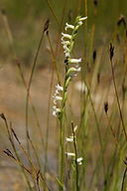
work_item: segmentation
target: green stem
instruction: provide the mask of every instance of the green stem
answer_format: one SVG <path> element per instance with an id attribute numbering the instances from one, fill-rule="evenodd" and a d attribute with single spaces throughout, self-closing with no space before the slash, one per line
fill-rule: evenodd
<path id="1" fill-rule="evenodd" d="M 67 83 L 68 79 L 70 82 L 70 77 L 67 77 L 68 68 L 66 66 L 65 81 L 64 79 L 63 93 L 62 98 L 61 109 L 61 113 L 59 118 L 60 124 L 60 139 L 59 143 L 60 141 L 59 157 L 59 177 L 61 184 L 62 182 L 62 187 L 60 184 L 59 190 L 62 191 L 63 191 L 64 187 L 63 189 L 64 181 L 64 177 L 65 161 L 65 148 L 64 144 L 65 136 L 65 120 L 64 122 L 65 114 L 65 108 L 67 97 L 67 90 L 68 86 Z"/>
<path id="2" fill-rule="evenodd" d="M 119 99 L 117 88 L 115 79 L 115 75 L 113 66 L 113 62 L 111 58 L 110 61 L 111 68 L 112 76 L 114 88 L 114 90 L 116 97 L 118 108 L 121 121 L 123 130 L 125 136 L 126 142 L 127 140 L 127 134 L 124 122 L 122 113 Z"/>
<path id="3" fill-rule="evenodd" d="M 59 158 L 60 156 L 59 161 L 59 178 L 61 183 L 62 183 L 62 188 L 60 184 L 60 186 L 59 190 L 62 191 L 63 191 L 64 179 L 64 157 L 65 159 L 64 154 L 65 153 L 64 150 L 65 150 L 64 143 L 64 133 L 65 135 L 64 126 L 64 121 L 63 117 L 64 119 L 63 115 L 64 115 L 63 113 L 60 121 L 60 149 L 59 154 L 60 154 Z"/>
<path id="4" fill-rule="evenodd" d="M 127 167 L 126 166 L 123 176 L 122 184 L 121 191 L 124 191 L 124 186 L 126 175 L 127 171 Z"/>
<path id="5" fill-rule="evenodd" d="M 76 137 L 74 129 L 74 125 L 72 121 L 71 126 L 72 124 L 72 133 L 74 140 L 73 141 L 74 149 L 75 157 L 75 161 L 76 175 L 76 182 L 75 180 L 76 187 L 76 191 L 79 191 L 80 190 L 79 185 L 79 172 L 77 158 L 78 160 L 78 155 L 77 148 Z"/>

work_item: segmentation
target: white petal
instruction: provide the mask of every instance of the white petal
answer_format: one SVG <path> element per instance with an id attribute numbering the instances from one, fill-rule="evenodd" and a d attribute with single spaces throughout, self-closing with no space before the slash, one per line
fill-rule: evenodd
<path id="1" fill-rule="evenodd" d="M 62 97 L 60 96 L 56 96 L 55 99 L 59 101 L 63 100 L 62 99 Z"/>
<path id="2" fill-rule="evenodd" d="M 86 16 L 87 17 L 82 17 L 78 20 L 82 21 L 86 20 L 88 17 Z"/>
<path id="3" fill-rule="evenodd" d="M 70 51 L 64 50 L 64 53 L 66 57 L 70 57 Z"/>
<path id="4" fill-rule="evenodd" d="M 79 157 L 81 158 L 77 158 L 77 161 L 78 165 L 82 165 L 83 157 Z"/>
<path id="5" fill-rule="evenodd" d="M 53 116 L 57 117 L 57 115 L 56 111 L 53 111 L 52 114 Z"/>
<path id="6" fill-rule="evenodd" d="M 63 91 L 63 87 L 58 84 L 57 83 L 56 88 L 58 91 Z"/>
<path id="7" fill-rule="evenodd" d="M 83 23 L 84 22 L 80 21 L 79 20 L 78 25 L 82 26 L 80 25 L 83 25 Z"/>
<path id="8" fill-rule="evenodd" d="M 62 97 L 60 96 L 55 95 L 54 97 L 53 95 L 53 99 L 57 101 L 61 101 L 62 99 Z"/>
<path id="9" fill-rule="evenodd" d="M 73 136 L 69 137 L 66 137 L 66 141 L 69 142 L 73 142 L 74 140 Z"/>
<path id="10" fill-rule="evenodd" d="M 56 100 L 53 100 L 53 104 L 56 105 L 57 105 L 57 104 Z"/>
<path id="11" fill-rule="evenodd" d="M 63 52 L 65 53 L 65 57 L 70 57 L 70 53 L 68 52 Z"/>
<path id="12" fill-rule="evenodd" d="M 60 112 L 60 109 L 55 106 L 53 106 L 53 110 L 57 112 Z"/>
<path id="13" fill-rule="evenodd" d="M 67 47 L 66 43 L 64 46 L 63 44 L 63 49 L 68 52 L 71 50 Z"/>
<path id="14" fill-rule="evenodd" d="M 58 113 L 60 113 L 62 111 L 54 105 L 53 108 L 52 115 L 56 117 L 57 117 Z"/>
<path id="15" fill-rule="evenodd" d="M 69 63 L 79 63 L 83 60 L 80 58 L 78 59 L 69 59 Z"/>
<path id="16" fill-rule="evenodd" d="M 77 124 L 74 128 L 74 132 L 76 132 L 78 128 Z"/>
<path id="17" fill-rule="evenodd" d="M 64 37 L 65 38 L 71 39 L 72 37 L 73 36 L 68 34 L 62 33 L 61 33 L 63 38 L 61 38 L 62 42 Z"/>
<path id="18" fill-rule="evenodd" d="M 55 96 L 59 95 L 59 91 L 60 90 L 56 89 L 54 95 Z"/>
<path id="19" fill-rule="evenodd" d="M 66 152 L 66 155 L 69 157 L 75 157 L 75 153 Z"/>
<path id="20" fill-rule="evenodd" d="M 65 45 L 70 45 L 70 41 L 63 41 L 60 43 L 64 45 L 67 44 Z"/>
<path id="21" fill-rule="evenodd" d="M 79 163 L 83 161 L 83 157 L 79 157 L 81 158 L 77 158 L 77 162 Z"/>
<path id="22" fill-rule="evenodd" d="M 65 29 L 67 32 L 67 29 L 72 29 L 73 31 L 74 27 L 74 26 L 67 23 L 66 24 Z"/>
<path id="23" fill-rule="evenodd" d="M 75 69 L 77 70 L 75 71 L 80 72 L 81 71 L 81 67 L 79 67 Z"/>
<path id="24" fill-rule="evenodd" d="M 67 73 L 67 75 L 71 76 L 76 74 L 81 71 L 81 67 L 75 68 L 77 67 L 73 67 L 69 68 L 69 69 Z"/>
<path id="25" fill-rule="evenodd" d="M 55 106 L 53 106 L 53 110 L 56 110 L 57 107 Z"/>

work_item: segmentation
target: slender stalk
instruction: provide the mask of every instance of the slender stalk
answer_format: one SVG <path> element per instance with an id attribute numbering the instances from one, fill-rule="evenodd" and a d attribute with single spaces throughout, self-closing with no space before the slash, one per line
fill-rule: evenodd
<path id="1" fill-rule="evenodd" d="M 64 3 L 62 14 L 60 23 L 59 24 L 58 34 L 56 38 L 56 43 L 57 41 L 55 49 L 55 58 L 56 56 L 56 59 L 59 54 L 60 40 L 62 30 L 64 18 L 65 18 L 65 13 L 67 4 L 67 0 L 65 0 Z"/>
<path id="2" fill-rule="evenodd" d="M 109 125 L 106 127 L 109 127 L 114 139 L 116 146 L 120 145 L 119 144 L 119 142 L 117 138 L 116 133 L 115 133 L 113 128 L 112 127 L 109 123 L 109 117 L 107 113 L 106 114 L 106 118 Z"/>
<path id="3" fill-rule="evenodd" d="M 30 137 L 29 136 L 29 141 L 31 145 L 35 155 L 37 161 L 39 166 L 39 170 L 40 179 L 45 189 L 46 187 L 49 191 L 50 190 L 46 182 L 45 175 L 43 176 L 41 171 L 40 170 L 41 170 L 41 166 L 40 161 L 38 155 L 36 151 L 36 149 Z"/>
<path id="4" fill-rule="evenodd" d="M 114 51 L 114 47 L 112 47 L 111 43 L 110 45 L 110 63 L 112 75 L 113 82 L 114 88 L 115 93 L 118 107 L 119 112 L 122 125 L 123 131 L 125 136 L 126 142 L 127 140 L 127 134 L 124 122 L 121 109 L 120 104 L 119 98 L 118 94 L 117 89 L 115 78 L 114 70 L 113 65 L 113 59 Z"/>
<path id="5" fill-rule="evenodd" d="M 31 176 L 31 172 L 25 167 L 21 161 L 17 151 L 15 147 L 15 145 L 12 139 L 12 138 L 9 127 L 7 120 L 4 114 L 2 114 L 4 113 L 0 114 L 0 117 L 4 120 L 5 126 L 6 127 L 9 139 L 10 142 L 16 157 L 15 163 L 16 161 L 21 168 L 21 170 L 25 178 L 27 184 L 30 191 L 34 191 L 33 190 L 31 186 L 30 182 L 26 173 L 26 172 L 30 174 Z"/>
<path id="6" fill-rule="evenodd" d="M 84 0 L 85 6 L 85 16 L 89 15 L 88 14 L 88 4 L 87 0 Z M 86 21 L 86 23 L 87 23 L 87 22 Z"/>
<path id="7" fill-rule="evenodd" d="M 28 152 L 29 150 L 29 143 L 28 139 L 29 135 L 28 120 L 28 114 L 29 100 L 30 90 L 32 82 L 33 76 L 37 62 L 37 60 L 41 46 L 43 40 L 44 34 L 47 30 L 48 29 L 49 21 L 48 19 L 45 23 L 44 28 L 42 32 L 40 40 L 38 46 L 37 50 L 35 54 L 33 65 L 31 71 L 28 83 L 27 91 L 26 100 L 26 107 L 25 111 L 26 123 L 26 135 L 27 147 Z"/>
<path id="8" fill-rule="evenodd" d="M 23 152 L 29 162 L 29 163 L 35 172 L 36 170 L 32 161 L 25 149 L 21 143 L 17 135 L 16 134 L 16 133 L 13 128 L 9 129 L 11 130 L 12 134 L 17 142 L 19 146 L 19 147 Z"/>
<path id="9" fill-rule="evenodd" d="M 45 147 L 45 158 L 44 171 L 44 175 L 47 170 L 47 163 L 48 155 L 47 157 L 48 153 L 48 149 L 49 135 L 49 133 L 50 115 L 51 99 L 53 85 L 54 75 L 54 69 L 55 69 L 57 74 L 58 80 L 59 82 L 59 74 L 56 67 L 57 67 L 56 64 L 55 56 L 54 53 L 52 45 L 49 34 L 48 30 L 46 34 L 46 35 L 49 43 L 51 52 L 52 60 L 51 73 L 51 77 L 49 90 L 48 101 L 47 116 L 46 132 L 46 136 Z"/>
<path id="10" fill-rule="evenodd" d="M 73 141 L 74 150 L 75 156 L 75 160 L 76 174 L 76 182 L 75 180 L 76 186 L 76 191 L 80 191 L 79 182 L 79 172 L 77 159 L 78 159 L 77 145 L 76 139 L 76 135 L 74 129 L 74 125 L 72 121 L 71 125 L 72 129 Z"/>
<path id="11" fill-rule="evenodd" d="M 94 115 L 96 123 L 98 135 L 99 139 L 100 147 L 102 155 L 101 155 L 103 167 L 104 174 L 105 176 L 105 166 L 103 152 L 103 145 L 102 138 L 101 134 L 100 127 L 96 113 L 93 102 L 91 96 L 90 92 L 89 91 L 89 96 L 90 100 Z"/>
<path id="12" fill-rule="evenodd" d="M 127 166 L 124 171 L 123 178 L 122 182 L 121 191 L 124 191 L 124 185 L 126 176 L 127 170 Z"/>
<path id="13" fill-rule="evenodd" d="M 64 179 L 64 168 L 65 168 L 64 164 L 64 160 L 65 156 L 64 157 L 65 153 L 64 155 L 65 151 L 64 153 L 64 129 L 63 122 L 63 118 L 61 115 L 60 126 L 60 137 L 59 135 L 60 138 L 59 143 L 60 141 L 59 156 L 59 176 L 60 182 L 63 184 L 59 185 L 59 190 L 62 191 L 63 191 Z"/>
<path id="14" fill-rule="evenodd" d="M 63 186 L 64 184 L 64 171 L 65 165 L 64 167 L 65 151 L 64 143 L 65 135 L 65 124 L 64 120 L 65 114 L 65 107 L 67 96 L 66 98 L 67 91 L 66 84 L 66 80 L 67 80 L 65 76 L 65 78 L 63 90 L 63 94 L 62 98 L 63 96 L 62 102 L 60 118 L 59 117 L 60 125 L 60 142 L 59 157 L 59 178 Z M 63 187 L 60 186 L 59 189 L 61 191 L 63 190 Z"/>
<path id="15" fill-rule="evenodd" d="M 23 146 L 22 145 L 14 130 L 14 129 L 11 128 L 11 131 L 17 142 L 18 142 L 19 146 L 25 155 L 28 161 L 32 168 L 32 172 L 33 174 L 37 172 L 38 171 L 35 167 L 30 157 Z M 40 172 L 41 168 L 40 161 L 36 150 L 32 141 L 29 136 L 29 141 L 31 145 L 35 155 L 39 168 L 39 172 L 40 176 L 42 176 L 41 171 Z M 42 183 L 44 183 L 44 180 L 40 179 L 42 180 Z M 46 185 L 45 183 L 44 185 Z"/>
<path id="16" fill-rule="evenodd" d="M 53 115 L 57 117 L 58 117 L 60 124 L 60 135 L 59 158 L 59 180 L 61 184 L 59 184 L 59 191 L 63 191 L 64 187 L 65 161 L 65 148 L 64 144 L 65 134 L 65 120 L 66 112 L 65 110 L 67 98 L 67 93 L 68 87 L 72 78 L 79 72 L 80 72 L 81 68 L 79 67 L 79 63 L 80 63 L 82 59 L 81 58 L 77 59 L 71 57 L 72 52 L 74 45 L 76 35 L 79 28 L 83 23 L 83 21 L 87 19 L 87 17 L 84 17 L 78 16 L 75 21 L 75 25 L 71 25 L 67 23 L 66 24 L 65 30 L 71 29 L 71 34 L 63 33 L 62 34 L 61 42 L 63 45 L 63 46 L 65 57 L 64 63 L 65 67 L 65 71 L 63 87 L 59 84 L 57 85 L 55 93 L 53 97 L 54 97 Z M 60 95 L 60 93 L 62 90 L 62 95 Z M 76 67 L 73 66 L 76 64 Z M 60 102 L 60 103 L 57 102 L 61 101 Z"/>
<path id="17" fill-rule="evenodd" d="M 49 0 L 45 0 L 45 1 L 47 4 L 53 16 L 54 17 L 57 24 L 59 27 L 59 21 L 56 15 L 54 10 L 53 9 Z"/>
<path id="18" fill-rule="evenodd" d="M 56 60 L 57 54 L 56 50 L 54 51 L 52 46 L 49 30 L 46 34 L 50 48 L 52 57 L 52 69 L 55 70 L 57 77 L 58 83 L 61 84 L 60 79 L 59 71 L 58 70 Z"/>
<path id="19" fill-rule="evenodd" d="M 15 57 L 16 57 L 16 50 L 14 44 L 13 36 L 11 30 L 8 20 L 6 13 L 6 12 L 7 11 L 3 10 L 1 11 L 4 24 L 5 29 L 7 34 L 8 40 L 8 41 L 10 45 L 11 50 Z"/>
<path id="20" fill-rule="evenodd" d="M 36 109 L 32 101 L 32 98 L 30 92 L 29 94 L 29 99 L 32 109 L 36 122 L 38 129 L 41 141 L 42 147 L 44 147 L 43 135 L 42 132 L 40 124 L 37 113 Z M 21 63 L 18 61 L 16 61 L 18 69 L 19 69 L 19 72 L 24 86 L 27 91 L 27 86 L 26 81 L 24 77 L 24 75 L 21 67 Z"/>

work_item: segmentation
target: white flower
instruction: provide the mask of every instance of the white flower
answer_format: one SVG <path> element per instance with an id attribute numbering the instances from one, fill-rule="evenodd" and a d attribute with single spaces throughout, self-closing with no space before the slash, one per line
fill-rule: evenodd
<path id="1" fill-rule="evenodd" d="M 70 50 L 69 45 L 70 47 L 70 41 L 67 40 L 66 42 L 64 39 L 65 38 L 69 38 L 67 39 L 71 40 L 72 36 L 72 35 L 62 33 L 61 44 L 62 42 L 63 46 L 65 57 L 70 57 Z"/>
<path id="2" fill-rule="evenodd" d="M 66 24 L 65 29 L 67 32 L 67 29 L 72 29 L 73 31 L 74 27 L 74 26 L 67 23 Z"/>
<path id="3" fill-rule="evenodd" d="M 70 45 L 70 41 L 62 41 L 61 44 L 66 45 Z"/>
<path id="4" fill-rule="evenodd" d="M 52 114 L 54 117 L 57 117 L 57 112 L 55 111 L 53 111 Z"/>
<path id="5" fill-rule="evenodd" d="M 59 109 L 55 106 L 53 106 L 53 110 L 57 111 L 55 110 Z"/>
<path id="6" fill-rule="evenodd" d="M 83 21 L 87 19 L 89 17 L 85 16 L 87 17 L 83 17 L 79 18 L 79 21 Z"/>
<path id="7" fill-rule="evenodd" d="M 55 106 L 53 106 L 53 110 L 52 115 L 56 117 L 57 117 L 57 115 L 62 111 L 60 109 Z"/>
<path id="8" fill-rule="evenodd" d="M 78 68 L 74 67 L 73 67 L 69 68 L 69 69 L 67 73 L 68 76 L 73 76 L 74 74 L 74 77 L 77 73 L 78 72 L 82 71 L 81 70 L 81 67 L 76 67 Z"/>
<path id="9" fill-rule="evenodd" d="M 79 157 L 81 158 L 77 158 L 77 163 L 80 165 L 82 165 L 83 157 Z"/>
<path id="10" fill-rule="evenodd" d="M 69 59 L 69 63 L 79 63 L 83 60 L 80 58 L 79 59 L 71 58 L 73 59 Z"/>
<path id="11" fill-rule="evenodd" d="M 76 132 L 78 128 L 77 124 L 74 128 L 74 132 Z"/>
<path id="12" fill-rule="evenodd" d="M 56 86 L 56 90 L 61 91 L 63 91 L 63 87 L 58 84 Z"/>
<path id="13" fill-rule="evenodd" d="M 77 31 L 78 29 L 82 24 L 83 26 L 83 21 L 87 19 L 87 17 L 79 17 L 81 16 L 77 17 L 77 24 L 75 28 Z"/>
<path id="14" fill-rule="evenodd" d="M 70 52 L 64 51 L 65 57 L 70 57 Z"/>
<path id="15" fill-rule="evenodd" d="M 74 68 L 76 69 L 76 72 L 80 72 L 81 71 L 81 67 Z"/>
<path id="16" fill-rule="evenodd" d="M 75 153 L 68 152 L 64 153 L 69 157 L 75 157 Z"/>
<path id="17" fill-rule="evenodd" d="M 60 91 L 61 93 L 63 91 L 63 87 L 58 84 L 56 85 L 56 89 L 53 97 L 55 100 L 56 101 L 58 97 L 58 100 L 61 100 L 60 96 L 61 97 L 60 95 L 59 97 Z"/>
<path id="18" fill-rule="evenodd" d="M 65 43 L 63 46 L 63 49 L 67 52 L 71 51 L 70 50 Z"/>
<path id="19" fill-rule="evenodd" d="M 53 104 L 54 102 L 55 106 L 58 101 L 62 101 L 62 97 L 55 94 L 53 97 L 52 95 L 53 99 Z M 57 93 L 57 92 L 56 91 L 56 93 Z M 59 92 L 58 91 L 58 93 L 59 93 Z"/>
<path id="20" fill-rule="evenodd" d="M 63 100 L 62 99 L 62 97 L 60 96 L 53 96 L 54 100 L 59 101 Z"/>
<path id="21" fill-rule="evenodd" d="M 66 38 L 70 40 L 71 40 L 72 37 L 73 36 L 68 34 L 62 33 L 61 32 L 62 36 L 61 41 L 64 41 L 64 38 Z"/>
<path id="22" fill-rule="evenodd" d="M 78 23 L 79 26 L 83 25 L 83 23 L 84 22 L 80 21 Z"/>
<path id="23" fill-rule="evenodd" d="M 73 142 L 74 141 L 74 137 L 72 136 L 68 137 L 66 137 L 66 141 L 69 142 Z"/>

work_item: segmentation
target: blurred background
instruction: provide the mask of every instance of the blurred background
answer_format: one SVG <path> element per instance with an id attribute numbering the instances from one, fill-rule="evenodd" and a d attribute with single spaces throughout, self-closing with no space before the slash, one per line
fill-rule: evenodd
<path id="1" fill-rule="evenodd" d="M 100 125 L 103 122 L 102 128 L 106 126 L 107 122 L 103 115 L 103 104 L 108 101 L 110 105 L 109 111 L 113 116 L 113 120 L 119 121 L 118 116 L 119 111 L 113 112 L 117 105 L 114 101 L 114 97 L 113 88 L 111 84 L 111 77 L 109 61 L 109 43 L 113 42 L 115 46 L 115 64 L 116 78 L 120 95 L 122 97 L 121 88 L 121 83 L 124 76 L 124 82 L 126 85 L 125 74 L 125 64 L 122 63 L 126 60 L 126 37 L 127 33 L 126 28 L 127 4 L 127 0 L 39 0 L 0 0 L 0 112 L 5 114 L 9 122 L 11 121 L 14 128 L 23 144 L 25 144 L 25 118 L 26 96 L 26 89 L 23 83 L 23 77 L 27 85 L 34 58 L 44 27 L 46 20 L 49 19 L 49 32 L 50 42 L 45 33 L 42 43 L 38 58 L 37 63 L 32 82 L 31 91 L 32 101 L 36 108 L 38 118 L 41 129 L 42 137 L 46 136 L 47 123 L 50 128 L 49 133 L 48 164 L 51 172 L 55 173 L 57 166 L 57 156 L 58 146 L 56 123 L 51 114 L 52 100 L 51 96 L 53 93 L 56 82 L 56 75 L 53 76 L 52 72 L 54 68 L 54 59 L 61 78 L 63 73 L 63 62 L 64 58 L 62 46 L 60 45 L 61 32 L 64 31 L 65 22 L 73 23 L 77 15 L 88 16 L 88 19 L 81 29 L 77 38 L 74 55 L 84 59 L 82 76 L 76 79 L 71 91 L 70 92 L 74 99 L 69 106 L 70 115 L 75 117 L 77 124 L 81 110 L 77 98 L 80 99 L 80 80 L 84 79 L 92 86 L 93 99 L 99 120 L 101 117 Z M 5 127 L 1 119 L 0 126 L 0 148 L 1 152 L 0 159 L 0 191 L 17 191 L 24 190 L 19 171 L 17 171 L 16 166 L 8 157 L 3 154 L 3 149 L 11 147 L 10 145 Z M 39 138 L 41 133 L 36 126 L 37 121 L 30 105 L 29 112 L 29 124 L 31 136 L 39 151 L 42 162 L 45 154 L 40 146 L 41 142 Z M 95 135 L 93 141 L 85 152 L 90 153 L 90 149 L 93 145 L 98 150 L 98 143 Z M 92 127 L 94 123 L 93 114 L 90 114 L 93 120 L 87 123 Z M 94 165 L 91 161 L 94 156 L 95 151 L 93 151 L 88 160 Z M 24 156 L 21 157 L 26 163 Z M 107 88 L 111 85 L 110 89 Z M 87 142 L 87 137 L 85 141 Z"/>

